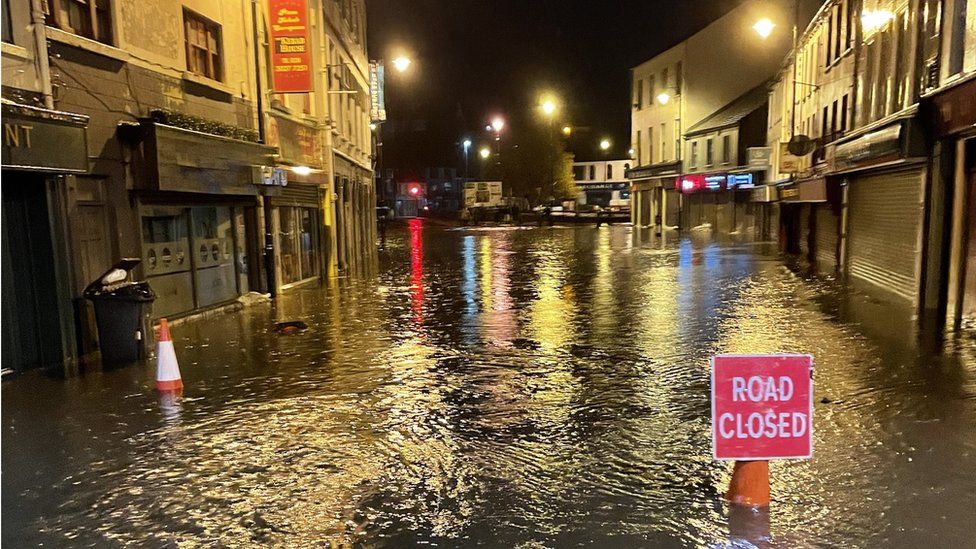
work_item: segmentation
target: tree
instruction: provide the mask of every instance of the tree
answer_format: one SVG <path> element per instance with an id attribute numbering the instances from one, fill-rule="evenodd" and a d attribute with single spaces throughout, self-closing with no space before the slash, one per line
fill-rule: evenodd
<path id="1" fill-rule="evenodd" d="M 565 151 L 564 145 L 559 132 L 545 125 L 527 124 L 513 129 L 511 134 L 502 142 L 506 144 L 497 158 L 489 159 L 484 174 L 486 179 L 503 181 L 506 188 L 513 196 L 528 196 L 533 203 L 543 203 L 553 198 L 558 199 L 575 197 L 576 192 L 572 169 L 573 155 Z"/>

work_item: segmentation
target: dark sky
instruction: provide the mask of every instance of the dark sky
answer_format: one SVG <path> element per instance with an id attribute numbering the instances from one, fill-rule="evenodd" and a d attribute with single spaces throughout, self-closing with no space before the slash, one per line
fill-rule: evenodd
<path id="1" fill-rule="evenodd" d="M 370 58 L 387 60 L 386 99 L 389 121 L 383 133 L 384 166 L 405 169 L 441 165 L 456 166 L 460 136 L 470 132 L 476 141 L 492 113 L 504 114 L 518 124 L 518 119 L 531 113 L 541 91 L 552 90 L 564 101 L 560 120 L 585 129 L 575 134 L 571 147 L 579 160 L 595 157 L 595 144 L 605 135 L 614 141 L 614 156 L 623 157 L 629 145 L 629 69 L 686 38 L 740 3 L 736 0 L 368 0 L 368 43 Z M 389 60 L 405 52 L 415 61 L 406 76 L 393 72 Z"/>

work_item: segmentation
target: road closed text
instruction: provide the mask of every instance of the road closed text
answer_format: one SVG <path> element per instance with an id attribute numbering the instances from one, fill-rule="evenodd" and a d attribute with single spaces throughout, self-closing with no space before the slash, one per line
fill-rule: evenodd
<path id="1" fill-rule="evenodd" d="M 812 359 L 807 355 L 779 355 L 753 356 L 719 355 L 713 361 L 713 450 L 717 459 L 773 459 L 779 457 L 808 457 L 812 449 Z"/>

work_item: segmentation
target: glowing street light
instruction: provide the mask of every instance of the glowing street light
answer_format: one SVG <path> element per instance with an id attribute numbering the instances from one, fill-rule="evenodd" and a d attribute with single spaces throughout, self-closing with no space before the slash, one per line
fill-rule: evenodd
<path id="1" fill-rule="evenodd" d="M 302 176 L 309 176 L 312 172 L 312 168 L 305 166 L 291 166 L 291 171 L 297 175 Z"/>
<path id="2" fill-rule="evenodd" d="M 470 148 L 472 144 L 472 141 L 469 139 L 465 139 L 462 144 L 464 149 L 466 150 Z"/>
<path id="3" fill-rule="evenodd" d="M 545 100 L 541 105 L 541 109 L 547 116 L 551 117 L 556 111 L 557 107 L 554 101 L 550 100 Z"/>
<path id="4" fill-rule="evenodd" d="M 486 159 L 490 157 L 491 153 L 491 150 L 487 147 L 482 147 L 479 152 L 479 156 L 480 155 L 482 159 Z"/>
<path id="5" fill-rule="evenodd" d="M 411 63 L 410 59 L 404 56 L 396 57 L 392 62 L 394 67 L 398 72 L 402 73 L 406 71 L 409 67 Z"/>
<path id="6" fill-rule="evenodd" d="M 776 25 L 768 18 L 763 18 L 758 21 L 755 24 L 752 28 L 762 39 L 768 38 L 772 33 Z"/>
<path id="7" fill-rule="evenodd" d="M 662 105 L 667 105 L 672 97 L 666 92 L 661 92 L 657 97 L 658 102 Z"/>
<path id="8" fill-rule="evenodd" d="M 497 133 L 501 132 L 505 125 L 505 120 L 500 116 L 495 116 L 490 123 L 490 127 Z"/>
<path id="9" fill-rule="evenodd" d="M 562 128 L 562 134 L 568 137 L 572 134 L 572 127 L 567 125 Z"/>
<path id="10" fill-rule="evenodd" d="M 608 150 L 611 146 L 611 143 L 609 139 L 604 139 L 600 141 L 599 145 L 600 149 L 604 151 Z"/>

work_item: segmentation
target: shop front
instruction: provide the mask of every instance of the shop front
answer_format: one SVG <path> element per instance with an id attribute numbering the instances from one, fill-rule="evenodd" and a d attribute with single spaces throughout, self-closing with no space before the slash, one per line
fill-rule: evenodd
<path id="1" fill-rule="evenodd" d="M 946 241 L 948 249 L 942 252 L 948 259 L 948 272 L 940 277 L 929 264 L 927 271 L 929 281 L 942 281 L 947 285 L 945 302 L 927 297 L 926 307 L 944 315 L 948 327 L 953 330 L 965 327 L 970 330 L 976 327 L 976 100 L 976 77 L 970 77 L 939 90 L 924 100 L 925 115 L 929 122 L 934 144 L 931 165 L 932 177 L 932 216 L 949 220 L 944 226 L 933 222 L 928 240 L 934 248 L 939 242 Z M 926 285 L 929 294 L 940 295 L 931 282 Z"/>
<path id="2" fill-rule="evenodd" d="M 632 220 L 641 227 L 654 226 L 658 232 L 665 227 L 681 227 L 681 193 L 671 184 L 681 172 L 682 164 L 678 161 L 627 169 L 624 176 L 632 182 L 630 195 Z"/>
<path id="3" fill-rule="evenodd" d="M 336 233 L 339 270 L 343 272 L 364 273 L 375 249 L 376 234 L 375 193 L 372 184 L 372 172 L 365 166 L 340 153 L 336 152 L 334 156 L 334 171 L 336 194 Z M 402 207 L 407 204 L 397 204 Z"/>
<path id="4" fill-rule="evenodd" d="M 324 138 L 321 130 L 311 125 L 288 118 L 283 115 L 273 114 L 269 117 L 268 134 L 270 143 L 279 146 L 278 164 L 288 171 L 287 183 L 276 196 L 269 197 L 268 202 L 274 240 L 275 278 L 278 290 L 287 290 L 296 286 L 320 280 L 323 274 L 328 272 L 328 263 L 331 257 L 331 240 L 324 208 L 329 188 L 329 177 L 324 168 L 323 154 Z"/>
<path id="5" fill-rule="evenodd" d="M 675 180 L 675 190 L 684 196 L 684 220 L 687 228 L 708 228 L 721 234 L 751 234 L 756 224 L 756 207 L 751 199 L 753 190 L 761 179 L 762 174 L 746 171 L 693 174 L 682 175 Z"/>
<path id="6" fill-rule="evenodd" d="M 846 184 L 846 253 L 841 266 L 852 281 L 893 299 L 915 306 L 919 305 L 923 264 L 923 230 L 925 218 L 927 167 L 916 120 L 908 117 L 840 142 L 828 162 L 833 166 L 835 174 L 842 176 Z"/>
<path id="7" fill-rule="evenodd" d="M 137 181 L 135 187 L 142 245 L 142 274 L 158 295 L 151 314 L 155 318 L 181 316 L 227 303 L 250 291 L 262 289 L 260 206 L 262 199 L 279 193 L 282 178 L 271 168 L 276 149 L 259 144 L 220 137 L 145 120 L 139 129 L 133 162 Z"/>
<path id="8" fill-rule="evenodd" d="M 2 154 L 2 217 L 0 228 L 2 235 L 2 319 L 2 368 L 4 372 L 21 371 L 36 367 L 64 368 L 77 360 L 76 328 L 69 257 L 68 180 L 74 174 L 88 173 L 87 132 L 88 116 L 8 103 L 2 105 L 3 140 Z"/>
<path id="9" fill-rule="evenodd" d="M 779 189 L 781 216 L 783 223 L 783 236 L 787 253 L 801 256 L 821 274 L 833 274 L 838 267 L 840 223 L 840 186 L 830 183 L 823 175 L 790 181 Z"/>

